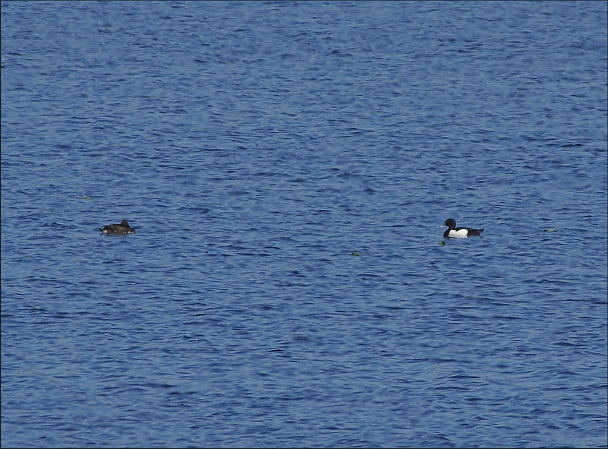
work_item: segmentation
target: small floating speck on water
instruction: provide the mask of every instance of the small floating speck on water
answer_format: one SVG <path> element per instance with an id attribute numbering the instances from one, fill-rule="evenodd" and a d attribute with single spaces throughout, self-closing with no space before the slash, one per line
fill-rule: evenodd
<path id="1" fill-rule="evenodd" d="M 356 257 L 360 256 L 360 252 L 356 251 L 354 251 L 350 254 L 353 256 L 358 256 Z"/>
<path id="2" fill-rule="evenodd" d="M 438 244 L 439 245 L 445 245 L 446 243 L 446 242 L 442 240 L 443 241 L 439 241 Z"/>
<path id="3" fill-rule="evenodd" d="M 556 229 L 554 228 L 548 228 L 544 229 L 544 232 L 556 232 Z"/>

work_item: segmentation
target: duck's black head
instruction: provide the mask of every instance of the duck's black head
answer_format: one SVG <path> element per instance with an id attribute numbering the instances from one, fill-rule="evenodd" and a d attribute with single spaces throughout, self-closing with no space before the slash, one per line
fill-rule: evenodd
<path id="1" fill-rule="evenodd" d="M 448 226 L 449 229 L 454 229 L 456 228 L 456 224 L 455 220 L 450 218 L 445 221 L 445 225 Z"/>

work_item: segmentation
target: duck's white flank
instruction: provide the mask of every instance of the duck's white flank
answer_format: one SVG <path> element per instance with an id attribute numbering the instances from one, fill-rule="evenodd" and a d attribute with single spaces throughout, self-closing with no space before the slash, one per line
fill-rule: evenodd
<path id="1" fill-rule="evenodd" d="M 464 238 L 468 237 L 468 231 L 467 229 L 463 229 L 457 230 L 452 229 L 451 231 L 450 229 L 448 236 L 451 238 Z"/>

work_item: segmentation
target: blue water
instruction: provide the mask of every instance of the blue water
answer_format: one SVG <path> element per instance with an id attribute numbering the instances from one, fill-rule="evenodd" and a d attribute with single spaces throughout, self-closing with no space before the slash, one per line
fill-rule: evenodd
<path id="1" fill-rule="evenodd" d="M 607 447 L 607 2 L 2 2 L 2 447 Z M 445 219 L 485 230 L 482 237 L 445 241 Z M 126 218 L 137 234 L 104 237 L 97 228 Z"/>

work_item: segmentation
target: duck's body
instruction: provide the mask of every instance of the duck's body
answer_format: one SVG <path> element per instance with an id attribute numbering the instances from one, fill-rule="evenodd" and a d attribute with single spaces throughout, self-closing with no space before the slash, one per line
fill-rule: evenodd
<path id="1" fill-rule="evenodd" d="M 135 233 L 135 229 L 131 228 L 127 220 L 122 220 L 120 224 L 115 224 L 107 225 L 100 229 L 101 233 L 106 234 L 130 234 Z"/>
<path id="2" fill-rule="evenodd" d="M 448 228 L 443 235 L 446 238 L 466 238 L 470 236 L 480 236 L 480 233 L 485 229 L 463 228 L 457 228 L 455 220 L 451 219 L 447 219 L 445 224 Z"/>

